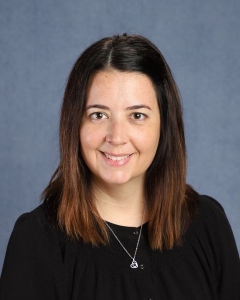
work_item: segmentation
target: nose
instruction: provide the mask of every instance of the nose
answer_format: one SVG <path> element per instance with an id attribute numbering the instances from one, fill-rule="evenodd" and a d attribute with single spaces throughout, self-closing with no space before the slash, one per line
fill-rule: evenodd
<path id="1" fill-rule="evenodd" d="M 127 143 L 128 141 L 128 132 L 127 125 L 124 121 L 116 120 L 111 122 L 110 122 L 106 136 L 106 141 L 111 144 L 116 145 L 122 145 Z"/>

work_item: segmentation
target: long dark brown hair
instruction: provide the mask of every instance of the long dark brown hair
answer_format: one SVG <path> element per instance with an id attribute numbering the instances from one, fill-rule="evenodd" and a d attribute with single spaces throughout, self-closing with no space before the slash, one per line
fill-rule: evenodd
<path id="1" fill-rule="evenodd" d="M 104 244 L 108 243 L 108 232 L 105 224 L 99 215 L 94 204 L 91 186 L 91 174 L 82 157 L 80 150 L 80 144 L 79 131 L 85 108 L 86 93 L 90 77 L 100 70 L 113 69 L 124 72 L 141 72 L 150 78 L 155 88 L 160 113 L 161 125 L 160 138 L 156 154 L 152 163 L 146 172 L 145 181 L 145 195 L 150 210 L 148 231 L 150 244 L 153 249 L 170 249 L 175 245 L 180 245 L 182 234 L 193 217 L 197 209 L 197 194 L 186 182 L 186 150 L 180 98 L 178 90 L 170 69 L 159 49 L 147 39 L 141 36 L 124 34 L 101 39 L 85 50 L 75 63 L 68 79 L 61 110 L 60 127 L 60 162 L 48 185 L 42 194 L 42 198 L 47 206 L 50 214 L 55 217 L 56 222 L 65 233 L 72 237 L 94 245 Z"/>

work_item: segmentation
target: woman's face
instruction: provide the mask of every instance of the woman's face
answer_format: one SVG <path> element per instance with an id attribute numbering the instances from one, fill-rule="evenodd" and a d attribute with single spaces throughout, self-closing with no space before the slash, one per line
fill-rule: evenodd
<path id="1" fill-rule="evenodd" d="M 92 180 L 99 184 L 109 184 L 142 183 L 147 169 L 153 161 L 157 148 L 160 136 L 160 115 L 155 91 L 151 81 L 146 75 L 136 72 L 121 72 L 113 69 L 96 73 L 90 80 L 87 93 L 85 112 L 82 121 L 80 129 L 80 135 L 81 153 L 86 164 L 92 173 Z"/>

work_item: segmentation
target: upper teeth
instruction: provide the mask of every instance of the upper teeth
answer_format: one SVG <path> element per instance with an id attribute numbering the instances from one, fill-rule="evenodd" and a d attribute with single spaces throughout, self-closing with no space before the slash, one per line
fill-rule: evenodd
<path id="1" fill-rule="evenodd" d="M 130 156 L 131 155 L 119 156 L 112 156 L 106 153 L 104 153 L 107 158 L 115 161 L 119 161 L 124 159 Z"/>

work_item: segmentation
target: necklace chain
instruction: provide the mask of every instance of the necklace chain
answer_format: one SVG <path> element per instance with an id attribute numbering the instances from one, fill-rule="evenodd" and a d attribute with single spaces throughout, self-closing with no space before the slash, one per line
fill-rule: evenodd
<path id="1" fill-rule="evenodd" d="M 140 230 L 136 246 L 133 258 L 121 242 L 117 236 L 109 225 L 106 221 L 104 221 L 107 226 L 112 233 L 113 235 L 119 243 L 124 250 L 132 260 L 132 263 L 130 265 L 131 268 L 138 268 L 138 264 L 135 258 L 136 258 L 136 256 L 139 244 L 142 231 L 143 221 L 143 219 L 145 208 L 144 208 L 142 216 Z"/>

